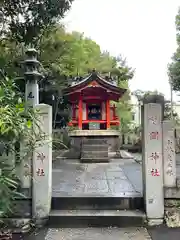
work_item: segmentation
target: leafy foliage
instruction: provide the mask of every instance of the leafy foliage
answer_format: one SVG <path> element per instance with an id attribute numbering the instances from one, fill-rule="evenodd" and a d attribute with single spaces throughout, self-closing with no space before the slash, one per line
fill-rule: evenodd
<path id="1" fill-rule="evenodd" d="M 0 177 L 0 212 L 3 212 L 3 215 L 7 215 L 12 211 L 13 203 L 14 198 L 21 195 L 17 190 L 19 185 L 18 176 L 16 175 L 16 171 L 14 163 L 16 156 L 16 161 L 18 158 L 19 163 L 22 160 L 19 152 L 14 146 L 21 141 L 25 139 L 28 146 L 26 154 L 27 154 L 33 150 L 35 146 L 35 141 L 36 137 L 32 127 L 32 123 L 35 123 L 37 118 L 35 112 L 31 109 L 26 109 L 19 92 L 15 84 L 15 82 L 7 78 L 2 78 L 0 84 L 0 116 L 1 114 L 0 123 L 0 168 L 1 172 Z"/>
<path id="2" fill-rule="evenodd" d="M 176 36 L 177 42 L 177 46 L 178 46 L 176 51 L 173 55 L 172 57 L 172 61 L 169 65 L 168 68 L 168 72 L 170 79 L 171 83 L 172 81 L 173 89 L 176 91 L 180 91 L 180 7 L 177 15 L 176 18 L 176 30 L 177 32 Z"/>
<path id="3" fill-rule="evenodd" d="M 25 43 L 25 45 L 34 43 L 35 45 L 39 37 L 43 32 L 46 29 L 51 26 L 56 22 L 63 17 L 66 11 L 70 9 L 71 4 L 73 0 L 38 0 L 40 1 L 34 0 L 1 0 L 0 10 L 1 16 L 0 20 L 1 34 L 7 35 L 7 34 L 11 36 L 17 42 L 21 42 Z"/>
<path id="4" fill-rule="evenodd" d="M 131 130 L 132 116 L 132 107 L 129 102 L 130 102 L 130 92 L 128 88 L 128 82 L 127 80 L 125 81 L 120 81 L 119 83 L 119 87 L 126 88 L 127 90 L 127 91 L 122 98 L 121 98 L 117 104 L 117 109 L 118 115 L 120 119 L 120 129 L 123 134 L 127 133 Z"/>

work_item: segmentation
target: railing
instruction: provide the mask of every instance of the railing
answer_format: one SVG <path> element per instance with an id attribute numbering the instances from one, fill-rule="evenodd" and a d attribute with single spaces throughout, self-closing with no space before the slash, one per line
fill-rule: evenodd
<path id="1" fill-rule="evenodd" d="M 101 124 L 105 123 L 106 125 L 107 121 L 105 120 L 82 120 L 82 124 L 88 124 L 92 122 L 99 123 L 103 123 Z M 118 116 L 116 119 L 110 120 L 110 125 L 116 125 L 120 124 L 120 122 L 118 118 Z M 70 122 L 70 126 L 71 124 L 74 125 L 78 125 L 78 120 L 73 120 L 71 121 Z"/>

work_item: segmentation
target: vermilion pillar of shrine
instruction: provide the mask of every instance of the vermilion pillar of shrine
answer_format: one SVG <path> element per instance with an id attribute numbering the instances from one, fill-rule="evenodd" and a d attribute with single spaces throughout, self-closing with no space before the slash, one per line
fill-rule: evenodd
<path id="1" fill-rule="evenodd" d="M 75 120 L 76 118 L 76 108 L 75 110 L 76 106 L 73 102 L 72 107 L 72 120 Z"/>
<path id="2" fill-rule="evenodd" d="M 107 129 L 110 129 L 110 101 L 111 100 L 107 99 L 106 104 L 106 113 L 107 125 Z"/>
<path id="3" fill-rule="evenodd" d="M 78 128 L 81 129 L 82 129 L 82 114 L 83 109 L 82 105 L 83 107 L 82 100 L 82 95 L 80 94 L 78 106 Z"/>

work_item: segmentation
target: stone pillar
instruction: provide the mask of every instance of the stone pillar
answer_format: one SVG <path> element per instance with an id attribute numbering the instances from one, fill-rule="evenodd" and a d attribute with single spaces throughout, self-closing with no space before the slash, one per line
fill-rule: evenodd
<path id="1" fill-rule="evenodd" d="M 33 194 L 32 198 L 33 216 L 37 224 L 42 224 L 48 218 L 51 206 L 52 188 L 52 131 L 52 107 L 48 105 L 44 104 L 35 105 L 40 117 L 39 126 L 41 130 L 39 134 L 40 138 L 36 145 L 38 145 L 34 151 L 33 156 Z M 44 137 L 42 136 L 44 132 Z"/>
<path id="2" fill-rule="evenodd" d="M 163 166 L 164 172 L 164 187 L 175 187 L 176 185 L 176 163 L 175 144 L 175 138 L 174 134 L 175 128 L 174 130 L 174 125 L 173 121 L 168 120 L 164 120 L 166 121 L 163 121 L 163 154 L 164 162 Z"/>
<path id="3" fill-rule="evenodd" d="M 28 105 L 34 106 L 38 104 L 39 102 L 39 87 L 37 83 L 38 82 L 33 81 L 33 82 L 28 81 L 26 85 L 26 89 L 25 90 L 26 94 L 25 98 L 26 96 L 26 101 L 30 104 Z"/>
<path id="4" fill-rule="evenodd" d="M 158 103 L 150 103 L 146 100 L 144 103 L 142 114 L 143 126 L 143 132 L 142 136 L 143 144 L 143 173 L 144 195 L 145 204 L 147 219 L 149 225 L 158 225 L 163 223 L 164 213 L 164 202 L 163 179 L 163 165 L 162 160 L 163 162 L 162 153 L 162 100 Z"/>
<path id="5" fill-rule="evenodd" d="M 20 144 L 20 162 L 21 160 L 19 167 L 18 167 L 20 179 L 21 181 L 21 187 L 27 192 L 29 196 L 30 195 L 31 189 L 32 170 L 32 152 L 28 152 L 28 147 L 25 141 L 25 139 L 23 143 L 22 141 Z"/>

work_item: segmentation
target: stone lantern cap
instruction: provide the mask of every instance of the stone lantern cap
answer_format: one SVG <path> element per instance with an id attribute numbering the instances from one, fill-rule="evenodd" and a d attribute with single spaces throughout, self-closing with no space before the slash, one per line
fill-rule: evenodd
<path id="1" fill-rule="evenodd" d="M 36 49 L 32 48 L 28 48 L 30 49 L 27 49 L 26 54 L 28 56 L 33 56 L 37 57 L 38 53 Z"/>

